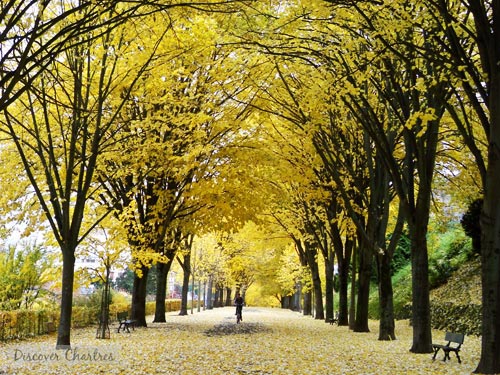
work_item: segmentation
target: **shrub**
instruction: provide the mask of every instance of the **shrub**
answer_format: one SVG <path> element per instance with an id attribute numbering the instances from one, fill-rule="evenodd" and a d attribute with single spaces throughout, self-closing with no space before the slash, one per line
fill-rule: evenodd
<path id="1" fill-rule="evenodd" d="M 7 311 L 0 311 L 0 340 L 21 339 L 27 338 L 47 333 L 47 323 L 52 322 L 58 325 L 58 313 L 54 310 L 41 310 L 37 311 L 22 309 L 24 310 Z"/>
<path id="2" fill-rule="evenodd" d="M 473 249 L 476 254 L 480 254 L 481 250 L 481 238 L 480 217 L 482 209 L 483 203 L 483 199 L 479 198 L 471 202 L 466 213 L 462 216 L 461 220 L 461 224 L 464 231 L 466 235 L 472 238 Z"/>
<path id="3" fill-rule="evenodd" d="M 73 306 L 72 313 L 72 328 L 78 328 L 85 327 L 90 325 L 95 324 L 98 314 L 98 310 L 91 306 L 84 306 L 81 305 L 77 306 Z"/>
<path id="4" fill-rule="evenodd" d="M 408 319 L 411 315 L 411 309 L 408 304 L 411 302 L 411 292 L 412 288 L 411 281 L 411 267 L 409 264 L 403 268 L 394 276 L 393 281 L 393 295 L 394 313 L 395 319 Z"/>

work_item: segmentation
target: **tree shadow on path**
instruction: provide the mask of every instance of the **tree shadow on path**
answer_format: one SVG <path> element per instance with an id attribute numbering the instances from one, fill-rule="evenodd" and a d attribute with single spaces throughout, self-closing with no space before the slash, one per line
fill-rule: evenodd
<path id="1" fill-rule="evenodd" d="M 217 324 L 212 328 L 204 331 L 204 334 L 209 337 L 219 336 L 223 336 L 241 334 L 251 334 L 265 332 L 273 332 L 270 328 L 265 325 L 261 323 L 248 322 L 248 323 L 243 322 L 239 324 L 236 323 L 235 319 L 231 318 L 226 318 L 221 324 Z"/>

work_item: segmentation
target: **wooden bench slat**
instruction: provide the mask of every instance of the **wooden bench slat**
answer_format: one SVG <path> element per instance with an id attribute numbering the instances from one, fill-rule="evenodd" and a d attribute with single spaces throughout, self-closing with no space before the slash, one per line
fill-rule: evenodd
<path id="1" fill-rule="evenodd" d="M 461 333 L 456 333 L 446 332 L 445 337 L 445 341 L 448 341 L 460 344 L 463 344 L 465 335 Z"/>

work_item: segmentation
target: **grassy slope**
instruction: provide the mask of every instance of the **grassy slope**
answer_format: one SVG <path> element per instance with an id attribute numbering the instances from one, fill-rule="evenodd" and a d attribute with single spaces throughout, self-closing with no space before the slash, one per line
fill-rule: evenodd
<path id="1" fill-rule="evenodd" d="M 438 329 L 463 332 L 467 334 L 480 335 L 481 282 L 480 267 L 480 262 L 477 257 L 460 264 L 440 286 L 433 289 L 430 294 L 431 302 L 431 311 L 433 327 Z M 399 271 L 393 278 L 395 319 L 407 319 L 411 317 L 411 275 L 409 265 Z M 377 287 L 373 284 L 370 300 L 370 318 L 379 319 L 379 311 Z M 450 260 L 443 259 L 440 261 L 445 263 Z"/>
<path id="2" fill-rule="evenodd" d="M 436 303 L 442 303 L 446 302 L 462 304 L 466 301 L 473 304 L 481 304 L 481 267 L 479 259 L 477 258 L 464 264 L 456 271 L 452 275 L 445 284 L 431 291 L 431 300 Z"/>

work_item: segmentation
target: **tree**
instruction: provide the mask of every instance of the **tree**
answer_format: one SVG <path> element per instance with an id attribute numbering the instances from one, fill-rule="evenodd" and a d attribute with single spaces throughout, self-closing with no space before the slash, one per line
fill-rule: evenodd
<path id="1" fill-rule="evenodd" d="M 444 68 L 430 58 L 440 52 L 439 43 L 425 39 L 425 30 L 434 28 L 437 22 L 412 4 L 385 3 L 382 8 L 369 2 L 331 2 L 340 4 L 333 11 L 318 3 L 312 5 L 319 15 L 309 11 L 305 17 L 302 12 L 293 13 L 293 7 L 286 7 L 280 15 L 289 16 L 290 22 L 284 23 L 280 17 L 279 33 L 271 27 L 276 37 L 269 35 L 263 43 L 261 35 L 254 39 L 245 35 L 245 42 L 260 49 L 276 67 L 277 72 L 274 76 L 287 76 L 289 84 L 282 89 L 293 98 L 288 102 L 282 99 L 284 95 L 271 96 L 280 106 L 272 111 L 298 126 L 313 122 L 318 112 L 317 99 L 330 89 L 333 106 L 349 108 L 341 115 L 360 124 L 376 151 L 377 169 L 387 176 L 378 181 L 390 180 L 400 202 L 400 208 L 409 225 L 412 242 L 414 330 L 414 342 L 411 350 L 415 352 L 430 352 L 432 342 L 430 324 L 429 297 L 427 274 L 427 245 L 425 240 L 430 208 L 430 201 L 440 122 L 450 96 L 450 84 Z M 300 74 L 296 67 L 288 76 L 279 71 L 291 66 L 293 59 L 304 62 L 313 67 L 307 77 L 316 75 L 325 82 L 334 82 L 336 90 L 321 84 L 311 89 L 304 102 L 299 102 L 297 78 Z M 380 214 L 370 209 L 379 205 L 376 191 L 369 191 L 371 201 L 362 206 L 372 218 L 367 233 L 375 235 L 366 237 L 360 232 L 358 236 L 364 248 L 372 248 L 376 243 L 385 241 L 384 231 L 378 228 Z M 294 29 L 293 20 L 304 19 L 306 26 Z M 313 29 L 315 22 L 321 25 L 325 18 L 330 24 Z M 388 203 L 386 189 L 379 197 Z M 400 32 L 394 33 L 389 25 L 393 24 Z M 387 253 L 390 262 L 391 247 Z M 421 51 L 427 52 L 423 57 Z"/>
<path id="2" fill-rule="evenodd" d="M 181 307 L 179 315 L 187 315 L 187 303 L 189 287 L 189 282 L 191 275 L 191 254 L 194 235 L 186 235 L 182 242 L 184 246 L 183 246 L 182 250 L 177 253 L 176 257 L 183 271 L 183 278 L 181 298 Z M 194 303 L 194 301 L 191 302 Z"/>
<path id="3" fill-rule="evenodd" d="M 59 59 L 52 59 L 50 69 L 39 74 L 24 91 L 28 94 L 19 95 L 15 105 L 4 109 L 1 129 L 14 143 L 39 205 L 43 211 L 53 234 L 61 250 L 63 261 L 61 315 L 58 332 L 57 348 L 70 346 L 71 313 L 72 309 L 75 252 L 78 245 L 109 212 L 90 204 L 92 198 L 96 198 L 98 190 L 94 184 L 94 175 L 101 156 L 108 148 L 118 142 L 119 133 L 115 118 L 122 108 L 133 86 L 152 57 L 151 50 L 141 51 L 135 43 L 129 43 L 126 29 L 117 30 L 112 22 L 105 30 L 100 30 L 100 37 L 97 41 L 92 34 L 83 34 L 78 45 L 67 45 Z M 131 65 L 130 54 L 136 57 L 142 53 L 146 60 L 138 59 L 140 65 L 135 76 L 119 70 L 119 66 Z M 86 212 L 92 208 L 96 210 L 93 223 L 87 223 L 82 230 Z M 91 25 L 98 26 L 100 18 Z M 66 20 L 71 26 L 71 16 Z M 49 35 L 42 35 L 41 42 Z M 116 80 L 121 81 L 117 86 Z"/>
<path id="4" fill-rule="evenodd" d="M 27 246 L 20 250 L 12 246 L 7 249 L 0 251 L 0 310 L 13 310 L 22 308 L 29 309 L 36 303 L 38 299 L 44 296 L 46 284 L 50 279 L 49 275 L 53 271 L 54 261 L 52 254 L 41 247 L 33 245 L 32 247 Z"/>
<path id="5" fill-rule="evenodd" d="M 123 290 L 129 293 L 133 292 L 132 291 L 133 285 L 134 272 L 130 268 L 126 268 L 115 280 L 114 284 L 114 288 L 118 290 Z"/>
<path id="6" fill-rule="evenodd" d="M 132 295 L 133 288 L 134 276 L 135 274 L 133 268 L 127 267 L 115 280 L 113 287 L 118 290 L 122 290 Z M 156 280 L 155 276 L 149 275 L 146 290 L 147 295 L 154 295 L 157 289 Z M 152 268 L 153 272 L 155 269 L 155 265 Z"/>
<path id="7" fill-rule="evenodd" d="M 78 252 L 78 256 L 97 258 L 99 262 L 95 267 L 87 267 L 78 271 L 84 274 L 88 282 L 98 283 L 101 287 L 101 301 L 99 313 L 99 326 L 96 333 L 96 338 L 103 339 L 110 338 L 109 323 L 109 306 L 111 303 L 111 273 L 114 268 L 121 268 L 127 263 L 126 256 L 126 245 L 123 240 L 123 234 L 113 228 L 113 223 L 108 216 L 108 220 L 104 222 L 90 235 L 83 241 Z M 106 225 L 106 230 L 103 226 Z"/>
<path id="8" fill-rule="evenodd" d="M 339 27 L 348 30 L 364 30 L 350 33 L 352 40 L 359 40 L 359 49 L 352 50 L 352 55 L 343 66 L 347 68 L 345 89 L 342 100 L 352 108 L 351 113 L 369 134 L 386 166 L 409 228 L 412 245 L 412 284 L 414 340 L 411 350 L 415 352 L 430 352 L 432 342 L 430 324 L 427 251 L 426 237 L 429 214 L 431 192 L 438 139 L 440 120 L 443 116 L 447 100 L 450 96 L 449 83 L 442 67 L 432 61 L 430 57 L 439 53 L 439 46 L 425 38 L 425 30 L 433 28 L 435 21 L 416 9 L 412 4 L 399 5 L 390 3 L 374 12 L 372 3 L 351 3 L 352 14 L 346 13 L 346 23 L 339 22 Z M 374 92 L 387 110 L 377 111 L 380 103 L 373 102 L 365 92 Z M 393 149 L 389 137 L 394 138 L 393 131 L 402 147 Z M 395 33 L 389 32 L 391 22 L 397 22 L 401 32 Z M 426 52 L 425 57 L 418 53 L 423 48 Z"/>
<path id="9" fill-rule="evenodd" d="M 316 150 L 322 159 L 328 176 L 333 181 L 331 190 L 335 190 L 338 199 L 342 200 L 346 213 L 356 228 L 362 247 L 359 253 L 360 262 L 356 321 L 352 328 L 356 331 L 368 331 L 368 303 L 372 258 L 375 257 L 377 264 L 379 287 L 379 300 L 381 314 L 379 336 L 380 340 L 395 340 L 392 288 L 390 266 L 396 245 L 404 223 L 401 209 L 398 212 L 398 217 L 394 225 L 389 225 L 390 209 L 394 196 L 390 183 L 390 177 L 381 154 L 372 143 L 367 132 L 354 121 L 349 121 L 355 117 L 343 111 L 342 103 L 333 98 L 326 100 L 334 105 L 324 110 L 329 123 L 317 127 L 313 137 Z M 343 247 L 337 233 L 332 232 L 333 240 L 339 250 L 339 257 L 342 257 Z M 386 147 L 396 148 L 394 135 L 388 134 Z M 389 242 L 386 240 L 388 231 L 394 233 Z M 331 212 L 330 219 L 335 224 L 335 218 Z M 341 274 L 346 273 L 339 267 Z M 320 123 L 322 119 L 314 119 Z M 334 205 L 339 205 L 332 199 Z"/>
<path id="10" fill-rule="evenodd" d="M 299 260 L 292 245 L 288 244 L 281 252 L 274 253 L 269 255 L 275 256 L 277 262 L 276 269 L 271 268 L 269 272 L 272 276 L 268 282 L 267 278 L 262 284 L 266 285 L 266 289 L 279 301 L 282 308 L 288 308 L 297 311 L 302 311 L 301 292 L 302 294 L 301 282 L 304 277 L 302 268 L 300 265 Z M 269 261 L 265 263 L 267 267 L 273 267 L 273 262 Z M 268 273 L 259 273 L 258 280 Z M 273 285 L 271 281 L 277 285 L 274 288 L 269 286 Z"/>
<path id="11" fill-rule="evenodd" d="M 131 7 L 120 7 L 118 1 L 105 4 L 97 4 L 91 1 L 69 1 L 62 3 L 58 1 L 50 0 L 41 3 L 36 1 L 11 0 L 3 3 L 1 12 L 0 53 L 0 85 L 2 92 L 0 99 L 0 112 L 15 102 L 48 69 L 52 66 L 55 56 L 59 56 L 65 51 L 81 44 L 81 35 L 85 35 L 85 39 L 97 39 L 110 28 L 116 27 L 129 17 L 136 15 L 142 4 L 138 2 Z"/>
<path id="12" fill-rule="evenodd" d="M 166 257 L 166 262 L 160 262 L 156 263 L 156 286 L 154 292 L 156 299 L 155 314 L 153 322 L 166 322 L 165 313 L 166 313 L 165 302 L 167 296 L 167 277 L 180 245 L 180 238 L 181 233 L 177 228 L 173 228 L 170 233 L 172 234 L 166 236 L 163 247 L 163 252 Z"/>
<path id="13" fill-rule="evenodd" d="M 74 252 L 77 245 L 89 232 L 80 233 L 86 204 L 90 199 L 91 192 L 96 194 L 97 190 L 91 189 L 96 165 L 105 143 L 113 144 L 112 135 L 116 135 L 115 120 L 137 79 L 126 74 L 135 61 L 145 63 L 137 71 L 142 74 L 149 59 L 131 58 L 120 69 L 117 62 L 128 58 L 120 47 L 136 48 L 136 44 L 123 35 L 137 31 L 139 36 L 151 35 L 140 28 L 143 23 L 129 24 L 112 36 L 117 28 L 128 21 L 133 22 L 135 17 L 154 14 L 173 8 L 191 7 L 211 11 L 230 11 L 232 4 L 238 5 L 239 1 L 222 1 L 194 3 L 183 3 L 136 1 L 114 1 L 103 4 L 92 1 L 62 2 L 58 1 L 30 2 L 12 0 L 2 5 L 0 38 L 1 86 L 0 111 L 4 117 L 0 130 L 14 142 L 42 210 L 61 249 L 63 257 L 63 289 L 60 322 L 56 347 L 64 348 L 70 345 L 71 308 L 74 273 Z M 157 38 L 145 40 L 136 52 L 154 53 Z M 22 106 L 31 112 L 30 124 L 24 123 L 20 114 Z M 112 91 L 121 91 L 112 105 L 107 99 Z M 59 113 L 49 110 L 47 104 L 61 108 Z M 121 84 L 114 80 L 119 74 L 126 78 Z M 43 185 L 49 187 L 49 196 L 45 196 Z M 59 171 L 60 163 L 64 163 L 63 171 Z M 8 108 L 15 102 L 17 109 Z M 27 138 L 19 136 L 23 131 Z"/>
<path id="14" fill-rule="evenodd" d="M 362 135 L 350 136 L 356 132 L 351 130 L 356 125 L 352 122 L 347 122 L 350 114 L 344 113 L 336 120 L 335 98 L 329 93 L 330 89 L 321 84 L 310 87 L 306 82 L 313 78 L 319 82 L 329 74 L 319 71 L 318 61 L 325 46 L 329 44 L 322 29 L 314 30 L 313 13 L 293 13 L 293 7 L 286 7 L 291 21 L 286 23 L 287 28 L 280 27 L 280 33 L 276 33 L 273 27 L 268 28 L 274 32 L 265 41 L 245 39 L 245 42 L 266 56 L 269 70 L 275 72 L 269 77 L 279 77 L 257 85 L 260 90 L 252 105 L 285 123 L 292 129 L 287 131 L 294 135 L 292 139 L 302 138 L 309 139 L 322 160 L 323 166 L 314 164 L 313 170 L 316 176 L 312 183 L 322 186 L 316 189 L 329 196 L 330 201 L 322 197 L 317 199 L 322 203 L 304 203 L 304 221 L 307 235 L 315 237 L 314 246 L 321 249 L 325 262 L 327 317 L 333 316 L 333 306 L 329 301 L 332 294 L 332 284 L 333 267 L 326 266 L 333 263 L 333 253 L 330 248 L 335 245 L 343 260 L 343 244 L 335 234 L 336 216 L 341 213 L 330 211 L 333 206 L 339 207 L 336 201 L 343 198 L 346 202 L 344 207 L 349 207 L 349 202 L 356 202 L 356 207 L 350 210 L 350 215 L 367 210 L 369 219 L 366 225 L 364 220 L 355 220 L 360 230 L 378 236 L 361 242 L 365 249 L 360 253 L 364 272 L 361 274 L 362 286 L 358 290 L 363 297 L 357 300 L 362 308 L 358 309 L 360 330 L 368 330 L 368 296 L 372 254 L 372 247 L 378 242 L 385 247 L 384 230 L 375 227 L 385 222 L 378 219 L 385 216 L 376 210 L 377 207 L 387 207 L 392 196 L 387 193 L 389 184 L 387 174 L 381 176 L 385 170 L 380 158 L 377 162 L 366 162 L 366 155 L 375 154 L 370 149 L 371 145 L 363 139 Z M 293 31 L 297 18 L 309 25 L 306 31 Z M 347 300 L 342 298 L 345 304 L 342 309 L 343 320 L 347 319 Z M 376 186 L 378 194 L 367 189 L 370 176 L 372 186 Z M 291 149 L 298 155 L 305 148 L 301 145 Z M 348 186 L 343 194 L 338 193 L 342 186 Z M 346 127 L 346 131 L 335 139 L 342 131 L 342 126 Z M 319 44 L 316 50 L 311 40 Z M 294 162 L 298 156 L 294 155 L 290 157 Z M 348 261 L 341 264 L 348 269 Z M 375 166 L 369 171 L 365 166 Z M 385 262 L 390 264 L 390 255 Z M 366 192 L 365 197 L 361 197 L 362 192 Z M 332 43 L 337 43 L 332 36 Z"/>
<path id="15" fill-rule="evenodd" d="M 481 373 L 500 373 L 500 344 L 496 338 L 500 331 L 500 251 L 500 234 L 497 228 L 500 221 L 500 197 L 495 191 L 500 179 L 499 149 L 500 139 L 500 108 L 499 104 L 500 86 L 500 67 L 497 63 L 500 58 L 499 32 L 498 28 L 500 5 L 497 1 L 478 1 L 449 3 L 439 0 L 426 0 L 424 3 L 439 20 L 439 33 L 429 33 L 446 53 L 438 54 L 440 63 L 445 66 L 455 80 L 453 93 L 455 101 L 449 104 L 447 108 L 463 137 L 464 142 L 474 156 L 481 178 L 484 191 L 484 199 L 481 217 L 482 295 L 483 296 L 482 345 L 481 357 L 476 372 Z M 482 139 L 486 139 L 487 148 L 482 146 Z"/>
<path id="16" fill-rule="evenodd" d="M 299 171 L 300 178 L 296 178 L 293 174 L 287 178 L 283 177 L 282 183 L 284 186 L 283 190 L 289 195 L 289 199 L 286 203 L 280 200 L 274 204 L 276 211 L 271 214 L 282 230 L 286 231 L 289 237 L 294 244 L 301 266 L 309 268 L 307 274 L 310 278 L 307 283 L 308 287 L 301 288 L 304 293 L 304 315 L 312 314 L 312 303 L 314 303 L 316 319 L 325 319 L 323 300 L 323 293 L 320 274 L 318 255 L 322 254 L 325 259 L 325 270 L 327 279 L 333 277 L 333 267 L 327 267 L 333 263 L 333 256 L 329 242 L 325 237 L 325 228 L 319 217 L 325 215 L 322 205 L 323 199 L 323 192 L 317 185 L 318 178 L 314 173 L 314 162 L 311 166 L 311 160 L 305 161 L 311 154 L 300 155 L 296 153 L 297 148 L 292 146 L 291 154 L 283 153 L 283 157 L 289 164 L 289 168 Z M 328 316 L 333 316 L 333 283 L 328 283 L 330 296 L 326 299 L 331 302 Z M 278 144 L 273 147 L 283 147 L 283 144 Z M 314 301 L 310 298 L 314 297 Z"/>
<path id="17" fill-rule="evenodd" d="M 224 34 L 220 20 L 204 13 L 193 12 L 188 17 L 182 12 L 171 14 L 171 31 L 175 37 L 164 41 L 159 47 L 160 56 L 136 90 L 125 115 L 121 119 L 130 134 L 128 145 L 129 151 L 142 156 L 133 161 L 111 155 L 106 167 L 100 170 L 100 178 L 106 188 L 101 197 L 108 206 L 114 206 L 127 231 L 138 271 L 133 294 L 132 317 L 145 326 L 145 296 L 144 287 L 151 264 L 158 264 L 159 275 L 155 321 L 164 321 L 164 286 L 167 271 L 181 241 L 175 236 L 197 232 L 201 222 L 207 225 L 219 225 L 227 228 L 239 225 L 238 220 L 250 212 L 250 208 L 235 213 L 234 199 L 221 199 L 214 190 L 237 184 L 224 171 L 227 165 L 230 172 L 234 165 L 233 159 L 242 146 L 238 143 L 249 137 L 251 130 L 243 129 L 236 110 L 226 103 L 233 90 L 237 90 L 239 62 L 218 45 L 217 38 Z M 229 69 L 237 71 L 230 82 L 223 78 Z M 218 221 L 214 217 L 220 214 L 231 217 Z"/>

